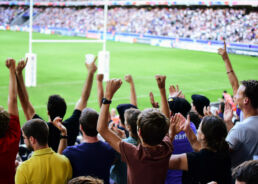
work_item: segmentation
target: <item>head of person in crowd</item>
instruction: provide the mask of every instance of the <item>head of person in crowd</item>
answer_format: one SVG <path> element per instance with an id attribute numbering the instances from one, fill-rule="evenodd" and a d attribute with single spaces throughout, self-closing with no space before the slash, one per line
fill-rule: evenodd
<path id="1" fill-rule="evenodd" d="M 32 151 L 32 150 L 36 151 L 36 150 L 48 147 L 48 140 L 49 130 L 48 126 L 43 120 L 39 119 L 33 119 L 28 121 L 23 125 L 22 130 L 22 135 L 24 139 L 24 141 L 28 149 Z"/>
<path id="2" fill-rule="evenodd" d="M 104 184 L 103 180 L 96 178 L 94 178 L 90 176 L 80 176 L 75 178 L 74 178 L 67 183 L 70 184 Z"/>
<path id="3" fill-rule="evenodd" d="M 171 112 L 171 115 L 174 115 L 176 113 L 180 113 L 186 118 L 191 109 L 191 105 L 190 104 L 186 99 L 178 97 L 170 97 L 168 100 L 169 107 Z"/>
<path id="4" fill-rule="evenodd" d="M 127 109 L 124 114 L 125 120 L 125 125 L 127 130 L 131 133 L 131 137 L 132 137 L 136 140 L 138 140 L 137 127 L 137 123 L 138 117 L 141 112 L 140 110 L 133 108 L 129 108 L 131 109 Z"/>
<path id="5" fill-rule="evenodd" d="M 58 115 L 61 118 L 63 118 L 65 115 L 67 107 L 65 100 L 59 95 L 51 95 L 50 97 L 49 95 L 47 106 L 48 113 L 51 121 L 53 121 Z"/>
<path id="6" fill-rule="evenodd" d="M 192 100 L 192 110 L 197 112 L 200 117 L 203 117 L 204 116 L 203 109 L 204 107 L 208 107 L 210 104 L 210 100 L 206 97 L 202 95 L 197 95 L 195 94 L 191 96 Z"/>
<path id="7" fill-rule="evenodd" d="M 150 146 L 155 146 L 161 143 L 164 137 L 167 133 L 169 128 L 169 121 L 167 117 L 157 109 L 151 108 L 142 111 L 138 118 L 137 122 L 138 134 L 140 140 L 142 144 L 146 144 Z"/>
<path id="8" fill-rule="evenodd" d="M 1 107 L 0 108 L 0 138 L 4 137 L 6 132 L 7 132 L 8 128 L 9 128 L 10 116 L 8 112 L 6 111 Z"/>
<path id="9" fill-rule="evenodd" d="M 81 114 L 79 121 L 80 124 L 80 128 L 83 134 L 87 135 L 85 136 L 96 137 L 98 133 L 97 130 L 97 123 L 99 115 L 94 109 L 88 108 L 84 108 Z"/>
<path id="10" fill-rule="evenodd" d="M 242 81 L 241 84 L 238 89 L 237 93 L 234 98 L 235 102 L 238 106 L 239 108 L 243 110 L 246 109 L 248 110 L 253 109 L 258 109 L 258 81 L 256 80 L 249 80 L 245 81 Z"/>
<path id="11" fill-rule="evenodd" d="M 131 104 L 120 104 L 117 106 L 117 110 L 119 114 L 120 121 L 122 125 L 125 125 L 125 119 L 124 114 L 127 109 L 133 108 L 137 109 L 137 107 Z"/>
<path id="12" fill-rule="evenodd" d="M 227 135 L 227 129 L 225 124 L 223 120 L 220 118 L 216 116 L 205 116 L 202 120 L 202 121 L 197 131 L 197 140 L 205 147 L 211 150 L 218 152 L 227 152 L 229 151 L 229 147 L 228 144 L 225 139 Z"/>
<path id="13" fill-rule="evenodd" d="M 189 114 L 191 122 L 193 122 L 196 128 L 197 130 L 201 122 L 201 120 L 199 116 L 196 112 L 192 111 L 190 111 Z"/>
<path id="14" fill-rule="evenodd" d="M 235 183 L 236 184 L 257 184 L 258 182 L 258 160 L 249 160 L 251 161 L 246 161 L 241 164 L 234 169 L 232 173 L 233 178 L 236 180 Z"/>

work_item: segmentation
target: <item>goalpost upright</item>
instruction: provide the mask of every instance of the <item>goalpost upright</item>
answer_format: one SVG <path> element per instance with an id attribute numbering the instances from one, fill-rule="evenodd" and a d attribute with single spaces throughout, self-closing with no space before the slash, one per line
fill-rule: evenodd
<path id="1" fill-rule="evenodd" d="M 103 34 L 102 39 L 96 40 L 33 40 L 32 36 L 33 30 L 33 0 L 30 0 L 29 22 L 29 53 L 26 53 L 26 58 L 28 58 L 28 61 L 27 65 L 25 69 L 25 85 L 28 86 L 36 86 L 37 82 L 36 78 L 37 60 L 37 56 L 32 51 L 32 44 L 35 43 L 102 43 L 103 45 L 102 49 L 103 50 L 98 53 L 98 73 L 103 73 L 104 75 L 104 79 L 105 81 L 109 79 L 109 66 L 110 54 L 106 49 L 107 28 L 107 24 L 108 6 L 109 0 L 105 0 L 104 9 L 104 19 Z"/>

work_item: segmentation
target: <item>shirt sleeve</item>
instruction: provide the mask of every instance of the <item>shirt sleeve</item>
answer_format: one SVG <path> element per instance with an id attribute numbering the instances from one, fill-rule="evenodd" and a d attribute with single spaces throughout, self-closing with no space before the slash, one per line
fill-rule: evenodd
<path id="1" fill-rule="evenodd" d="M 76 109 L 73 112 L 73 113 L 70 118 L 66 119 L 63 123 L 63 124 L 67 129 L 68 140 L 68 144 L 69 146 L 74 145 L 74 144 L 79 133 L 79 120 L 81 113 L 81 111 Z"/>
<path id="2" fill-rule="evenodd" d="M 240 148 L 241 142 L 240 140 L 241 136 L 241 126 L 237 125 L 235 125 L 229 132 L 226 138 L 227 143 L 228 142 L 230 149 L 234 150 L 238 150 L 239 146 Z"/>
<path id="3" fill-rule="evenodd" d="M 15 138 L 16 140 L 20 140 L 21 132 L 19 117 L 17 116 L 11 115 L 10 118 L 9 126 L 10 136 Z"/>
<path id="4" fill-rule="evenodd" d="M 24 177 L 23 171 L 21 167 L 21 166 L 22 165 L 18 166 L 15 177 L 15 184 L 26 184 L 27 183 L 26 180 L 25 175 Z"/>
<path id="5" fill-rule="evenodd" d="M 123 141 L 121 141 L 119 145 L 120 149 L 121 159 L 123 162 L 128 163 L 130 162 L 130 158 L 132 158 L 136 156 L 134 153 L 135 153 L 136 148 L 137 147 L 133 145 L 125 142 Z"/>

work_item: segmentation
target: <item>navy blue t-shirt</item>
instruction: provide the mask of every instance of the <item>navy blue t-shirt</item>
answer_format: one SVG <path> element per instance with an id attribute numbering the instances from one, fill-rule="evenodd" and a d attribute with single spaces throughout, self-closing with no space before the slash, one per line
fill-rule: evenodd
<path id="1" fill-rule="evenodd" d="M 100 179 L 103 179 L 105 184 L 109 184 L 110 170 L 111 166 L 114 162 L 115 158 L 115 150 L 107 143 L 100 141 L 99 141 L 95 143 L 83 143 L 78 145 L 72 146 L 67 147 L 63 152 L 63 156 L 64 155 L 70 160 L 73 170 L 73 178 L 79 176 L 89 176 L 96 177 Z"/>

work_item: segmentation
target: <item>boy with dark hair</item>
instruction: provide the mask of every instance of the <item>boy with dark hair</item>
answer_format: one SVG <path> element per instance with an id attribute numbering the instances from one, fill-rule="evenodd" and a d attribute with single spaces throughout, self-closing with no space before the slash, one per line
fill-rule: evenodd
<path id="1" fill-rule="evenodd" d="M 168 161 L 173 149 L 171 143 L 179 128 L 170 123 L 170 129 L 169 127 L 169 122 L 165 115 L 154 109 L 146 109 L 141 113 L 137 123 L 138 131 L 138 135 L 140 139 L 140 144 L 137 146 L 132 145 L 125 142 L 110 130 L 109 131 L 107 122 L 108 118 L 109 108 L 113 95 L 117 91 L 123 82 L 119 79 L 114 79 L 107 82 L 106 89 L 105 98 L 103 98 L 103 102 L 97 127 L 98 131 L 109 144 L 120 154 L 123 161 L 127 163 L 128 184 L 148 183 L 149 184 L 159 184 L 165 182 L 166 174 L 168 167 Z M 166 102 L 165 89 L 165 76 L 155 76 L 160 89 L 162 102 Z M 163 105 L 162 110 L 167 115 L 169 111 L 167 106 L 165 110 Z M 167 134 L 169 129 L 169 136 Z"/>
<path id="2" fill-rule="evenodd" d="M 9 70 L 9 75 L 10 77 L 9 82 L 9 86 L 8 109 L 8 113 L 2 108 L 0 106 L 0 164 L 0 183 L 3 184 L 7 183 L 10 184 L 14 184 L 15 168 L 15 162 L 16 156 L 18 152 L 20 136 L 21 135 L 19 117 L 17 103 L 17 92 L 15 72 L 15 59 L 6 59 L 6 66 Z"/>
<path id="3" fill-rule="evenodd" d="M 246 161 L 241 164 L 234 169 L 232 175 L 235 180 L 236 178 L 236 180 L 235 184 L 257 184 L 258 182 L 258 160 L 249 160 L 251 161 Z"/>
<path id="4" fill-rule="evenodd" d="M 31 158 L 21 164 L 17 169 L 15 177 L 15 184 L 21 184 L 28 183 L 26 184 L 47 183 L 58 183 L 63 184 L 67 183 L 72 176 L 72 169 L 69 161 L 66 157 L 54 152 L 51 148 L 48 147 L 48 139 L 49 129 L 47 125 L 43 120 L 39 119 L 33 119 L 26 122 L 26 123 L 22 128 L 22 133 L 26 146 L 30 149 L 34 151 Z M 58 121 L 58 117 L 53 122 Z M 56 172 L 56 168 L 58 168 L 58 172 Z"/>
<path id="5" fill-rule="evenodd" d="M 141 111 L 137 109 L 131 108 L 132 109 L 127 109 L 124 114 L 125 120 L 125 126 L 129 133 L 129 137 L 124 139 L 123 140 L 123 141 L 134 145 L 137 146 L 138 142 L 137 125 L 137 123 L 138 117 L 141 112 Z M 123 162 L 121 160 L 120 154 L 118 160 L 117 158 L 115 164 L 111 167 L 110 174 L 111 172 L 111 177 L 115 182 L 117 184 L 126 184 L 127 182 L 127 165 Z"/>
<path id="6" fill-rule="evenodd" d="M 66 127 L 68 136 L 68 145 L 74 145 L 79 132 L 79 120 L 82 110 L 86 107 L 92 86 L 93 78 L 97 68 L 95 64 L 96 59 L 90 64 L 86 64 L 86 68 L 88 69 L 88 75 L 83 88 L 81 96 L 75 107 L 72 115 L 67 119 L 63 121 L 63 125 Z M 49 130 L 49 134 L 48 143 L 51 148 L 55 151 L 57 151 L 59 142 L 58 138 L 61 131 L 52 124 L 55 117 L 60 116 L 58 117 L 63 118 L 66 112 L 66 104 L 64 100 L 61 96 L 57 95 L 53 95 L 49 97 L 48 102 L 47 108 L 50 122 L 48 122 Z M 16 69 L 16 73 L 18 86 L 18 93 L 19 97 L 25 116 L 27 120 L 38 118 L 43 119 L 38 115 L 37 115 L 34 108 L 30 102 L 29 98 L 24 82 L 22 72 L 26 65 L 27 61 L 22 60 L 18 65 Z"/>
<path id="7" fill-rule="evenodd" d="M 94 110 L 89 108 L 85 108 L 82 112 L 80 119 L 80 129 L 82 133 L 83 139 L 83 143 L 74 146 L 70 146 L 65 149 L 62 153 L 70 160 L 73 170 L 73 177 L 84 176 L 92 176 L 97 177 L 104 180 L 105 183 L 109 184 L 110 169 L 115 159 L 115 151 L 107 143 L 100 141 L 97 137 L 98 133 L 96 129 L 99 114 Z"/>

